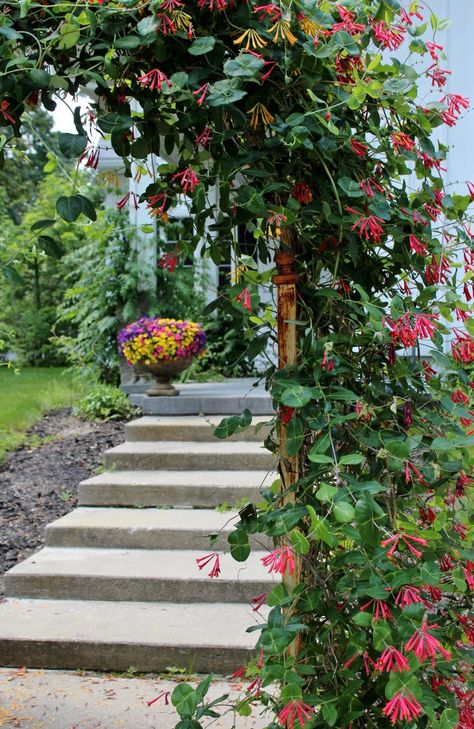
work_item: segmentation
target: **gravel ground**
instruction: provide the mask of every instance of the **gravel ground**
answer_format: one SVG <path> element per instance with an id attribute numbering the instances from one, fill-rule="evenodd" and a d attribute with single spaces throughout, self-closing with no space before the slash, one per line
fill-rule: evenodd
<path id="1" fill-rule="evenodd" d="M 48 413 L 29 430 L 27 443 L 10 454 L 0 466 L 0 595 L 3 595 L 3 573 L 41 547 L 44 541 L 44 531 L 47 524 L 72 510 L 76 506 L 78 486 L 81 481 L 100 471 L 105 450 L 124 441 L 124 423 L 113 421 L 102 423 L 92 423 L 84 421 L 73 415 L 69 408 Z"/>

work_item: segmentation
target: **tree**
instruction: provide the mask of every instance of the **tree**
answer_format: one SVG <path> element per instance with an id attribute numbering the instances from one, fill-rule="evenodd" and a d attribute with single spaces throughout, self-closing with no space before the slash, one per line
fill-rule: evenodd
<path id="1" fill-rule="evenodd" d="M 443 24 L 417 1 L 402 8 L 398 0 L 304 1 L 261 4 L 226 0 L 101 2 L 11 5 L 5 22 L 1 84 L 4 126 L 18 133 L 25 101 L 33 88 L 48 100 L 58 86 L 74 94 L 81 85 L 96 84 L 95 123 L 123 158 L 126 174 L 132 176 L 134 161 L 163 153 L 171 156 L 139 201 L 130 196 L 124 203 L 147 204 L 156 216 L 165 216 L 180 193 L 189 197 L 197 231 L 204 239 L 204 251 L 219 261 L 236 225 L 243 225 L 254 234 L 256 252 L 265 260 L 279 238 L 281 250 L 297 268 L 297 362 L 267 374 L 278 414 L 272 445 L 282 458 L 282 491 L 268 493 L 266 508 L 246 514 L 229 540 L 232 554 L 240 561 L 249 555 L 248 533 L 261 530 L 276 540 L 275 550 L 264 559 L 269 570 L 284 575 L 284 583 L 255 601 L 272 606 L 257 643 L 261 652 L 254 680 L 237 708 L 244 714 L 258 698 L 275 713 L 272 727 L 386 727 L 399 721 L 414 727 L 472 727 L 472 672 L 469 660 L 473 637 L 470 593 L 474 586 L 470 489 L 472 470 L 472 364 L 474 360 L 474 331 L 470 311 L 474 257 L 467 211 L 473 190 L 469 185 L 465 195 L 445 192 L 441 175 L 447 150 L 431 140 L 439 124 L 455 124 L 469 103 L 462 95 L 443 93 L 448 73 L 438 36 L 423 40 L 428 21 L 435 34 Z M 181 716 L 180 728 L 201 726 L 199 719 L 207 714 L 204 685 L 198 691 L 178 686 L 172 700 Z M 243 267 L 230 301 L 258 325 L 255 271 Z M 57 203 L 58 214 L 69 220 L 94 214 L 89 202 L 72 190 Z M 77 135 L 62 136 L 62 146 L 81 155 L 89 140 L 76 112 Z M 420 76 L 428 77 L 434 91 L 433 101 L 420 103 L 416 96 Z M 225 423 L 218 432 L 225 433 L 248 422 L 246 414 Z M 389 54 L 403 45 L 411 56 L 403 62 Z M 455 323 L 450 354 L 445 352 L 443 337 Z M 275 699 L 264 688 L 276 681 L 282 686 Z M 420 346 L 428 347 L 429 356 L 415 356 Z M 409 175 L 417 182 L 412 192 L 406 182 Z"/>

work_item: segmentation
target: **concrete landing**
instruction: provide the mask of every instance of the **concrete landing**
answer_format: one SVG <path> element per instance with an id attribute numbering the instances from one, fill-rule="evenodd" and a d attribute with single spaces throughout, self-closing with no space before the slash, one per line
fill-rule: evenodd
<path id="1" fill-rule="evenodd" d="M 55 671 L 0 669 L 0 693 L 2 697 L 0 709 L 0 726 L 33 729 L 173 729 L 177 722 L 177 715 L 171 703 L 166 707 L 161 700 L 148 708 L 147 703 L 161 691 L 173 691 L 178 682 L 148 676 L 131 678 L 96 674 L 83 674 Z M 260 708 L 255 707 L 252 717 L 241 717 L 232 713 L 212 721 L 212 729 L 263 729 L 271 720 L 270 716 L 258 717 Z M 231 703 L 238 700 L 248 682 L 217 680 L 211 686 L 207 695 L 210 701 L 229 692 Z M 197 679 L 190 682 L 194 688 L 197 684 Z"/>
<path id="2" fill-rule="evenodd" d="M 198 383 L 191 383 L 174 385 L 180 394 L 176 397 L 148 397 L 147 395 L 131 394 L 130 399 L 133 405 L 140 407 L 145 415 L 208 415 L 219 414 L 226 415 L 241 414 L 246 407 L 253 415 L 274 415 L 271 398 L 262 385 L 255 386 L 255 378 L 240 378 L 238 379 L 228 379 L 222 382 Z"/>

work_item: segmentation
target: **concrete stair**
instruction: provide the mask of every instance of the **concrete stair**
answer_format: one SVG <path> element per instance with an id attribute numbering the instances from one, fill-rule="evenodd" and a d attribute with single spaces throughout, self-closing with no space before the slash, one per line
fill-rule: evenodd
<path id="1" fill-rule="evenodd" d="M 260 488 L 270 486 L 275 477 L 275 457 L 260 446 L 268 428 L 246 430 L 229 442 L 213 438 L 212 431 L 221 418 L 144 417 L 126 426 L 126 442 L 104 454 L 107 472 L 82 482 L 79 491 L 79 508 L 46 527 L 46 547 L 11 570 L 5 577 L 6 602 L 0 606 L 0 664 L 41 667 L 125 670 L 132 665 L 143 671 L 159 671 L 173 665 L 197 671 L 227 672 L 248 659 L 256 638 L 244 630 L 256 620 L 249 604 L 253 597 L 271 589 L 274 582 L 260 561 L 269 545 L 256 535 L 251 540 L 255 550 L 246 563 L 236 563 L 228 553 L 221 557 L 221 575 L 212 579 L 207 577 L 212 565 L 199 571 L 195 559 L 209 552 L 209 536 L 217 538 L 213 549 L 225 549 L 240 505 L 246 501 L 258 501 Z M 234 508 L 228 511 L 214 510 L 222 503 Z"/>

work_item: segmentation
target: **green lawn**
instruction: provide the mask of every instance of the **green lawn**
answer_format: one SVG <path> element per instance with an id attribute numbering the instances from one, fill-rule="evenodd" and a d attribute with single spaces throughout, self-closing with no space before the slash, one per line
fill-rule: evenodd
<path id="1" fill-rule="evenodd" d="M 24 440 L 26 430 L 39 419 L 43 414 L 52 409 L 72 405 L 83 393 L 83 386 L 71 372 L 64 368 L 25 368 L 20 370 L 17 375 L 13 369 L 1 366 L 0 371 L 0 461 L 4 458 L 6 452 L 15 448 Z"/>

